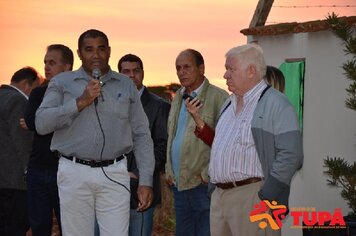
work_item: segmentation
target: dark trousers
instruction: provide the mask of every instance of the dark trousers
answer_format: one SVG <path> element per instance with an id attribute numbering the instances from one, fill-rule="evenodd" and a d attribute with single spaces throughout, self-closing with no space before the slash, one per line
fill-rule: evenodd
<path id="1" fill-rule="evenodd" d="M 176 236 L 210 236 L 210 225 L 209 221 L 210 207 L 210 200 L 208 196 L 208 187 L 201 184 L 194 188 L 188 190 L 178 191 L 175 186 L 172 187 L 173 191 L 174 199 L 174 203 L 176 215 Z"/>
<path id="2" fill-rule="evenodd" d="M 26 197 L 26 190 L 4 189 L 0 189 L 0 235 L 13 236 L 25 236 L 26 232 L 29 228 L 28 220 L 27 216 Z"/>
<path id="3" fill-rule="evenodd" d="M 29 222 L 32 230 L 33 236 L 50 236 L 52 227 L 52 214 L 53 210 L 54 210 L 60 229 L 60 213 L 58 192 L 57 181 L 57 170 L 46 170 L 28 169 L 27 176 L 27 184 L 28 192 L 27 196 L 28 202 L 28 208 Z"/>

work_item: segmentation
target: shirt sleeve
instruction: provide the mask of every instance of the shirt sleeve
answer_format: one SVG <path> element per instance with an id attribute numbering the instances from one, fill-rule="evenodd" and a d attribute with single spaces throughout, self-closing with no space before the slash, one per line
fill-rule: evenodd
<path id="1" fill-rule="evenodd" d="M 21 166 L 24 174 L 26 168 L 31 151 L 32 148 L 33 132 L 28 130 L 23 129 L 19 124 L 19 120 L 23 117 L 23 115 L 27 101 L 21 95 L 11 101 L 11 103 L 7 106 L 11 107 L 11 111 L 8 115 L 8 119 L 7 121 L 9 125 L 9 138 L 14 146 L 16 150 L 16 155 L 14 155 L 18 162 L 19 166 Z"/>
<path id="2" fill-rule="evenodd" d="M 130 116 L 129 118 L 132 130 L 133 144 L 133 149 L 136 160 L 136 163 L 139 170 L 139 185 L 152 186 L 153 174 L 155 163 L 153 148 L 153 142 L 152 140 L 147 117 L 144 111 L 136 88 L 135 88 L 133 84 L 130 87 L 133 100 L 130 106 Z"/>
<path id="3" fill-rule="evenodd" d="M 35 88 L 31 93 L 29 97 L 28 103 L 27 103 L 24 115 L 24 118 L 27 126 L 29 130 L 34 131 L 35 129 L 35 116 L 36 112 L 42 101 L 43 95 L 42 90 L 41 92 L 40 88 Z"/>
<path id="4" fill-rule="evenodd" d="M 156 118 L 152 127 L 152 132 L 151 137 L 152 135 L 154 145 L 155 165 L 155 171 L 164 171 L 165 163 L 166 163 L 167 141 L 167 135 L 168 137 L 167 128 L 167 122 L 170 108 L 170 104 L 162 101 L 160 104 L 160 107 L 157 113 Z"/>
<path id="5" fill-rule="evenodd" d="M 205 123 L 202 130 L 199 130 L 197 126 L 194 132 L 196 136 L 209 146 L 211 147 L 212 145 L 213 140 L 215 135 L 215 131 L 207 124 Z"/>
<path id="6" fill-rule="evenodd" d="M 60 82 L 54 78 L 50 82 L 42 102 L 36 113 L 35 124 L 36 130 L 39 134 L 44 135 L 55 131 L 62 128 L 70 126 L 74 118 L 79 114 L 76 102 L 76 98 L 73 98 L 63 103 L 64 98 L 64 94 L 62 86 L 58 83 Z"/>
<path id="7" fill-rule="evenodd" d="M 275 157 L 267 177 L 266 181 L 259 192 L 259 196 L 261 199 L 274 200 L 282 204 L 288 204 L 288 198 L 291 180 L 298 169 L 301 168 L 303 161 L 303 155 L 302 138 L 297 118 L 293 107 L 290 106 L 280 112 L 276 112 L 274 116 L 274 140 Z"/>

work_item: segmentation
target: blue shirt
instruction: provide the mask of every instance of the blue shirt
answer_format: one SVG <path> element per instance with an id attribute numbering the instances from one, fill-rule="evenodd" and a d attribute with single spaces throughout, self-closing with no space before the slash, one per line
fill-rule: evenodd
<path id="1" fill-rule="evenodd" d="M 187 112 L 186 105 L 182 102 L 178 118 L 176 133 L 174 138 L 172 142 L 172 166 L 173 172 L 176 178 L 177 183 L 179 179 L 180 168 L 181 150 L 181 148 L 182 144 L 184 140 L 186 130 L 187 122 L 187 117 L 188 113 Z M 205 80 L 204 81 L 196 90 L 195 90 L 190 94 L 192 97 L 196 97 L 201 90 Z M 185 92 L 185 88 L 181 91 Z"/>

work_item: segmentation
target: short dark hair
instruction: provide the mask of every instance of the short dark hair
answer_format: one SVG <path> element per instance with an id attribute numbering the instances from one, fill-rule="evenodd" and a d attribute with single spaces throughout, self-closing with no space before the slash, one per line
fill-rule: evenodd
<path id="1" fill-rule="evenodd" d="M 137 56 L 133 54 L 127 54 L 120 58 L 120 59 L 118 63 L 118 71 L 121 72 L 122 68 L 122 63 L 126 61 L 133 62 L 138 62 L 142 70 L 143 70 L 143 64 L 141 59 Z"/>
<path id="2" fill-rule="evenodd" d="M 72 70 L 74 61 L 74 58 L 72 50 L 68 47 L 64 45 L 60 44 L 52 44 L 47 47 L 47 51 L 56 50 L 60 51 L 62 55 L 62 63 L 71 65 L 70 70 Z"/>
<path id="3" fill-rule="evenodd" d="M 193 57 L 195 61 L 196 65 L 196 66 L 200 67 L 199 66 L 204 64 L 204 60 L 203 57 L 200 52 L 196 51 L 197 50 L 191 49 L 190 48 L 185 50 L 182 52 L 187 52 L 191 54 Z"/>
<path id="4" fill-rule="evenodd" d="M 108 38 L 105 33 L 102 32 L 98 30 L 94 29 L 90 29 L 81 34 L 78 40 L 78 49 L 80 50 L 82 45 L 85 38 L 93 38 L 102 37 L 105 41 L 106 45 L 109 46 L 109 42 Z"/>
<path id="5" fill-rule="evenodd" d="M 32 83 L 36 81 L 39 77 L 39 75 L 37 71 L 32 67 L 28 67 L 30 66 L 22 68 L 14 73 L 11 79 L 11 83 L 18 83 L 24 80 L 28 80 L 29 85 L 32 86 Z"/>

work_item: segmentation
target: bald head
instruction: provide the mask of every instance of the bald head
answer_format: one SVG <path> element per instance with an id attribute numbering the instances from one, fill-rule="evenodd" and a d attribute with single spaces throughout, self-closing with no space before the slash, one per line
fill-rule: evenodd
<path id="1" fill-rule="evenodd" d="M 181 52 L 180 52 L 176 59 L 176 69 L 177 75 L 182 86 L 185 87 L 187 92 L 190 93 L 199 87 L 203 83 L 205 76 L 204 78 L 205 69 L 204 60 L 201 54 L 197 51 L 193 49 L 187 49 Z"/>

